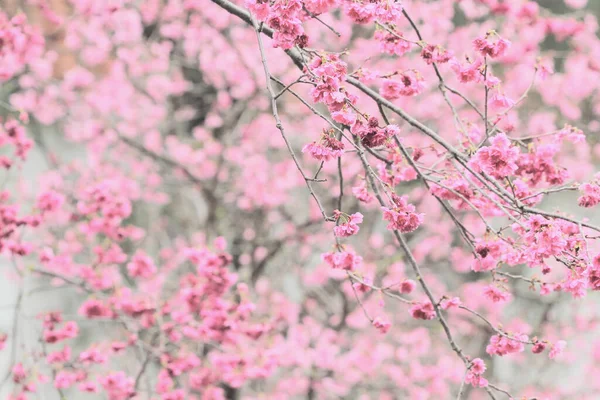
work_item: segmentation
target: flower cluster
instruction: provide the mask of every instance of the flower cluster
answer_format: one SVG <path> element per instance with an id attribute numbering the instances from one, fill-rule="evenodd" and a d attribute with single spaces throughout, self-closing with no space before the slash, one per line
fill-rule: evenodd
<path id="1" fill-rule="evenodd" d="M 420 55 L 427 64 L 430 65 L 434 63 L 443 64 L 448 62 L 453 59 L 453 53 L 450 51 L 438 45 L 434 45 L 428 44 L 423 47 Z"/>
<path id="2" fill-rule="evenodd" d="M 450 66 L 457 76 L 461 83 L 475 82 L 479 82 L 483 81 L 483 75 L 484 63 L 482 59 L 478 58 L 474 60 L 467 59 L 465 63 L 461 63 L 461 62 L 454 58 L 449 61 Z"/>
<path id="3" fill-rule="evenodd" d="M 21 160 L 25 160 L 26 156 L 33 146 L 33 141 L 27 137 L 24 127 L 20 123 L 15 120 L 9 120 L 0 126 L 0 146 L 7 146 L 9 145 L 14 148 L 14 156 Z M 0 156 L 0 166 L 8 170 L 13 164 L 14 160 L 5 156 Z"/>
<path id="4" fill-rule="evenodd" d="M 394 193 L 392 197 L 393 204 L 392 208 L 382 207 L 384 220 L 389 221 L 387 228 L 389 230 L 397 230 L 403 233 L 411 232 L 415 230 L 423 223 L 424 217 L 424 213 L 415 213 L 416 209 L 414 205 L 407 203 L 408 196 L 399 196 Z"/>
<path id="5" fill-rule="evenodd" d="M 391 327 L 391 323 L 381 317 L 377 317 L 372 321 L 372 325 L 383 334 L 387 333 Z"/>
<path id="6" fill-rule="evenodd" d="M 600 176 L 598 173 L 593 181 L 581 184 L 579 187 L 579 191 L 583 194 L 578 198 L 578 204 L 583 207 L 592 207 L 600 203 L 600 185 L 598 184 L 600 181 Z"/>
<path id="7" fill-rule="evenodd" d="M 312 101 L 318 103 L 320 102 L 332 107 L 336 112 L 343 107 L 345 97 L 344 93 L 340 92 L 342 83 L 347 73 L 347 66 L 345 62 L 341 61 L 340 56 L 336 54 L 329 53 L 314 58 L 308 66 L 308 69 L 317 80 L 316 85 L 311 91 Z"/>
<path id="8" fill-rule="evenodd" d="M 363 183 L 359 185 L 352 188 L 352 192 L 356 198 L 362 202 L 367 203 L 371 202 L 373 200 L 374 196 L 369 193 L 367 189 L 366 185 L 363 181 Z"/>
<path id="9" fill-rule="evenodd" d="M 506 302 L 510 300 L 511 294 L 505 290 L 497 286 L 493 285 L 487 285 L 484 289 L 484 295 L 492 301 L 496 303 Z"/>
<path id="10" fill-rule="evenodd" d="M 402 9 L 402 5 L 400 1 L 391 2 L 386 0 L 345 0 L 345 13 L 355 22 L 361 24 L 365 24 L 370 22 L 375 19 L 384 22 L 394 22 L 401 15 Z"/>
<path id="11" fill-rule="evenodd" d="M 434 319 L 436 315 L 434 307 L 431 302 L 426 301 L 426 302 L 417 303 L 411 307 L 409 311 L 411 316 L 416 319 L 429 320 Z"/>
<path id="12" fill-rule="evenodd" d="M 0 12 L 0 82 L 8 80 L 23 70 L 25 66 L 40 57 L 43 51 L 44 43 L 44 38 L 38 31 L 26 23 L 26 18 L 24 14 L 18 14 L 10 19 L 2 12 Z"/>
<path id="13" fill-rule="evenodd" d="M 328 161 L 342 156 L 344 152 L 344 144 L 335 137 L 333 131 L 329 130 L 330 131 L 324 131 L 319 142 L 313 142 L 306 145 L 302 148 L 302 152 L 310 154 L 311 157 L 319 161 Z"/>
<path id="14" fill-rule="evenodd" d="M 482 171 L 496 178 L 501 179 L 505 178 L 514 174 L 518 167 L 517 163 L 520 153 L 518 148 L 512 145 L 509 139 L 502 133 L 490 138 L 490 146 L 485 146 L 477 151 L 470 161 L 470 165 L 477 171 Z"/>
<path id="15" fill-rule="evenodd" d="M 329 264 L 332 268 L 352 271 L 361 265 L 362 261 L 362 257 L 358 255 L 351 250 L 347 251 L 332 252 L 326 253 L 321 255 L 322 260 Z"/>
<path id="16" fill-rule="evenodd" d="M 490 338 L 490 342 L 486 348 L 486 352 L 491 355 L 495 355 L 502 356 L 513 353 L 519 353 L 524 351 L 524 342 L 528 341 L 528 336 L 524 334 L 514 334 L 508 337 L 505 335 L 495 335 Z"/>
<path id="17" fill-rule="evenodd" d="M 488 381 L 484 378 L 482 376 L 486 369 L 485 363 L 481 358 L 476 358 L 471 361 L 471 364 L 467 373 L 465 380 L 466 383 L 470 384 L 474 387 L 488 387 Z"/>
<path id="18" fill-rule="evenodd" d="M 395 33 L 390 32 L 384 29 L 377 29 L 375 32 L 374 37 L 380 44 L 381 52 L 392 55 L 402 56 L 408 52 L 412 49 L 412 43 L 404 39 L 401 34 Z"/>
<path id="19" fill-rule="evenodd" d="M 501 37 L 494 31 L 488 31 L 485 36 L 477 37 L 473 42 L 474 48 L 484 56 L 488 56 L 494 58 L 502 56 L 510 46 L 511 42 Z"/>
<path id="20" fill-rule="evenodd" d="M 425 89 L 424 79 L 418 71 L 414 70 L 409 70 L 403 72 L 398 75 L 398 79 L 384 79 L 380 92 L 383 97 L 389 100 L 394 100 L 399 98 L 402 96 L 414 96 L 421 93 Z"/>
<path id="21" fill-rule="evenodd" d="M 371 116 L 365 123 L 359 118 L 350 130 L 353 134 L 358 136 L 366 147 L 376 147 L 384 145 L 390 139 L 399 133 L 399 128 L 395 125 L 388 125 L 384 127 L 380 127 L 377 118 Z"/>
<path id="22" fill-rule="evenodd" d="M 338 223 L 334 228 L 334 232 L 335 236 L 340 237 L 346 237 L 351 236 L 357 234 L 360 229 L 358 225 L 363 222 L 363 215 L 358 212 L 351 215 L 346 214 L 339 211 L 340 210 L 334 210 L 334 217 Z"/>
<path id="23" fill-rule="evenodd" d="M 246 6 L 261 20 L 265 22 L 275 31 L 273 37 L 273 46 L 285 49 L 289 49 L 296 45 L 303 47 L 308 44 L 308 38 L 304 31 L 302 24 L 303 12 L 303 2 L 299 0 L 277 0 L 270 2 L 263 0 L 246 0 Z"/>
<path id="24" fill-rule="evenodd" d="M 544 260 L 548 258 L 561 255 L 564 250 L 576 245 L 581 238 L 577 236 L 578 230 L 577 226 L 569 223 L 556 222 L 539 215 L 533 215 L 521 226 L 514 223 L 513 230 L 519 234 L 524 242 L 527 246 L 527 250 L 523 252 L 523 261 L 532 267 L 544 265 Z"/>
<path id="25" fill-rule="evenodd" d="M 131 277 L 149 278 L 154 276 L 157 269 L 152 258 L 147 255 L 143 252 L 138 250 L 132 258 L 131 262 L 127 264 L 127 268 L 128 272 Z"/>
<path id="26" fill-rule="evenodd" d="M 493 270 L 501 260 L 506 262 L 506 257 L 508 250 L 506 243 L 499 239 L 494 240 L 486 240 L 476 244 L 475 251 L 475 260 L 472 266 L 472 270 L 476 272 Z"/>
<path id="27" fill-rule="evenodd" d="M 557 342 L 552 345 L 549 353 L 549 357 L 550 359 L 554 359 L 558 357 L 563 353 L 565 349 L 567 344 L 566 341 L 562 340 L 558 340 Z"/>

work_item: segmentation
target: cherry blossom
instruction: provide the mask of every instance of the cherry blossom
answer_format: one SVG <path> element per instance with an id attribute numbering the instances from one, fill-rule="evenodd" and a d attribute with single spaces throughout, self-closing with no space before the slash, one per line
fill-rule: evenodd
<path id="1" fill-rule="evenodd" d="M 593 213 L 600 200 L 598 129 L 600 44 L 593 2 L 573 0 L 554 2 L 479 0 L 448 1 L 328 0 L 32 1 L 20 9 L 9 2 L 0 12 L 0 173 L 0 254 L 4 263 L 5 324 L 0 328 L 0 348 L 5 360 L 2 399 L 103 397 L 108 399 L 377 398 L 443 399 L 518 398 L 593 398 L 599 387 L 591 380 L 571 380 L 573 373 L 597 376 L 599 353 L 596 297 L 600 287 L 600 229 Z"/>

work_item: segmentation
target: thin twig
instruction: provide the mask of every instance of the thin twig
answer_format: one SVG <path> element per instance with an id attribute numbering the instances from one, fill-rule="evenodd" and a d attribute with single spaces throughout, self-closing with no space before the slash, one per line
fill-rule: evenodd
<path id="1" fill-rule="evenodd" d="M 325 221 L 332 221 L 333 219 L 327 215 L 322 205 L 311 184 L 311 179 L 306 176 L 292 147 L 286 135 L 280 118 L 278 112 L 277 101 L 275 97 L 275 93 L 271 84 L 271 75 L 269 71 L 261 35 L 260 29 L 256 21 L 253 17 L 250 18 L 255 29 L 260 53 L 265 76 L 267 90 L 270 96 L 272 113 L 276 122 L 276 126 L 280 133 L 297 168 L 301 174 L 309 190 L 311 196 L 313 197 L 317 204 Z"/>

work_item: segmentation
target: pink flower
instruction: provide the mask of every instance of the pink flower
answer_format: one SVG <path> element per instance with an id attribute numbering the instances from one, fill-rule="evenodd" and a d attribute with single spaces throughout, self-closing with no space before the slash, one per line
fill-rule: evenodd
<path id="1" fill-rule="evenodd" d="M 371 202 L 374 198 L 368 191 L 365 183 L 364 182 L 358 186 L 356 186 L 352 188 L 352 192 L 357 199 L 362 202 L 367 203 Z"/>
<path id="2" fill-rule="evenodd" d="M 436 63 L 443 64 L 441 63 L 446 63 L 452 59 L 452 52 L 447 50 L 440 46 L 426 45 L 421 52 L 421 56 L 425 61 L 429 65 Z"/>
<path id="3" fill-rule="evenodd" d="M 54 386 L 58 389 L 66 389 L 70 387 L 75 384 L 78 378 L 78 373 L 62 370 L 57 373 L 54 382 Z"/>
<path id="4" fill-rule="evenodd" d="M 358 256 L 352 251 L 343 251 L 337 252 L 325 253 L 321 255 L 322 260 L 328 263 L 332 268 L 336 269 L 349 270 L 351 271 L 356 269 L 362 262 L 362 257 Z"/>
<path id="5" fill-rule="evenodd" d="M 128 399 L 134 395 L 134 379 L 129 377 L 122 371 L 112 372 L 100 378 L 99 381 L 102 386 L 106 391 L 112 400 L 124 400 Z"/>
<path id="6" fill-rule="evenodd" d="M 40 33 L 26 24 L 26 18 L 24 14 L 19 14 L 9 20 L 3 12 L 0 16 L 0 33 L 2 37 L 2 48 L 0 54 L 2 61 L 0 64 L 0 82 L 6 81 L 22 71 L 27 65 L 34 61 L 40 56 L 44 49 L 44 40 Z"/>
<path id="7" fill-rule="evenodd" d="M 328 54 L 323 56 L 314 58 L 308 67 L 313 74 L 312 78 L 316 86 L 310 89 L 310 94 L 314 102 L 323 103 L 333 112 L 344 110 L 348 103 L 352 104 L 356 102 L 356 97 L 343 90 L 342 84 L 345 78 L 347 71 L 347 64 L 340 60 L 339 55 L 333 54 Z"/>
<path id="8" fill-rule="evenodd" d="M 401 38 L 401 34 L 393 34 L 383 29 L 379 29 L 375 31 L 374 38 L 379 41 L 381 51 L 388 54 L 401 56 L 408 52 L 413 47 L 412 43 Z"/>
<path id="9" fill-rule="evenodd" d="M 27 374 L 26 370 L 25 369 L 22 364 L 23 363 L 16 363 L 12 368 L 12 373 L 13 381 L 16 383 L 20 383 L 26 378 Z"/>
<path id="10" fill-rule="evenodd" d="M 138 250 L 132 258 L 131 262 L 127 264 L 127 268 L 129 275 L 133 277 L 150 278 L 156 273 L 157 269 L 152 258 L 148 256 L 142 251 Z"/>
<path id="11" fill-rule="evenodd" d="M 394 100 L 400 98 L 400 92 L 403 86 L 401 82 L 396 81 L 388 79 L 384 80 L 384 81 L 380 90 L 381 95 L 385 98 L 389 100 Z"/>
<path id="12" fill-rule="evenodd" d="M 303 8 L 303 6 L 300 0 L 289 0 L 284 2 L 280 1 L 272 3 L 266 19 L 266 23 L 274 30 L 273 37 L 273 47 L 280 47 L 285 50 L 292 48 L 295 44 L 303 48 L 307 43 L 308 39 L 305 33 L 300 19 Z M 267 12 L 262 5 L 263 1 L 257 0 L 255 4 L 250 3 L 248 4 L 253 12 L 262 15 L 267 14 Z"/>
<path id="13" fill-rule="evenodd" d="M 483 60 L 479 59 L 472 62 L 468 60 L 464 65 L 455 59 L 451 59 L 449 63 L 452 69 L 462 83 L 475 82 L 481 82 L 483 79 L 482 71 L 483 65 Z"/>
<path id="14" fill-rule="evenodd" d="M 563 340 L 560 340 L 553 344 L 548 355 L 550 359 L 554 359 L 559 356 L 563 353 L 567 343 Z"/>
<path id="15" fill-rule="evenodd" d="M 331 113 L 331 117 L 332 117 L 334 121 L 350 126 L 354 124 L 356 121 L 357 117 L 355 113 L 347 110 L 339 110 L 341 111 L 336 111 Z"/>
<path id="16" fill-rule="evenodd" d="M 518 353 L 524 351 L 524 346 L 523 341 L 528 341 L 528 336 L 524 334 L 515 334 L 511 335 L 515 339 L 511 339 L 504 336 L 498 335 L 491 336 L 490 343 L 486 348 L 486 352 L 491 355 L 496 355 L 503 356 L 512 353 Z"/>
<path id="17" fill-rule="evenodd" d="M 99 300 L 95 299 L 89 299 L 80 306 L 78 313 L 83 316 L 87 318 L 97 318 L 110 317 L 114 314 L 109 307 Z"/>
<path id="18" fill-rule="evenodd" d="M 397 99 L 401 96 L 414 96 L 422 92 L 425 87 L 423 83 L 424 79 L 419 72 L 413 70 L 409 70 L 400 74 L 398 80 L 385 79 L 382 85 L 380 92 L 383 97 L 389 100 Z"/>
<path id="19" fill-rule="evenodd" d="M 594 183 L 585 183 L 579 186 L 580 193 L 581 191 L 583 195 L 579 197 L 578 202 L 579 205 L 587 208 L 592 207 L 600 203 L 600 186 Z"/>
<path id="20" fill-rule="evenodd" d="M 327 12 L 331 7 L 336 6 L 337 0 L 304 0 L 305 6 L 311 13 L 319 15 Z"/>
<path id="21" fill-rule="evenodd" d="M 495 31 L 490 31 L 484 37 L 480 37 L 476 38 L 473 42 L 474 48 L 478 51 L 484 56 L 489 56 L 495 58 L 503 55 L 508 48 L 511 44 L 511 42 L 505 39 L 500 37 Z"/>
<path id="22" fill-rule="evenodd" d="M 491 300 L 496 303 L 510 301 L 511 295 L 509 292 L 502 290 L 497 287 L 493 285 L 487 285 L 484 289 L 484 295 Z"/>
<path id="23" fill-rule="evenodd" d="M 389 2 L 391 1 L 380 1 L 376 2 L 371 2 L 367 7 L 373 8 L 373 13 L 376 18 L 381 21 L 387 23 L 392 23 L 396 21 L 401 15 L 402 9 L 402 3 L 399 1 Z"/>
<path id="24" fill-rule="evenodd" d="M 363 215 L 358 212 L 348 216 L 343 216 L 345 215 L 336 210 L 338 216 L 337 219 L 342 218 L 346 220 L 342 223 L 334 227 L 334 232 L 335 236 L 342 237 L 346 237 L 351 236 L 356 234 L 360 229 L 358 225 L 363 222 Z"/>
<path id="25" fill-rule="evenodd" d="M 471 363 L 470 367 L 467 373 L 465 380 L 466 383 L 470 384 L 474 387 L 488 387 L 488 381 L 484 378 L 482 376 L 486 369 L 485 363 L 479 358 L 475 358 Z"/>
<path id="26" fill-rule="evenodd" d="M 504 94 L 496 90 L 492 94 L 490 97 L 489 102 L 490 107 L 494 109 L 508 109 L 512 107 L 516 104 L 514 100 L 511 99 Z"/>
<path id="27" fill-rule="evenodd" d="M 96 347 L 89 348 L 91 349 L 83 351 L 79 354 L 79 361 L 85 365 L 94 364 L 102 364 L 106 362 L 108 358 L 106 354 Z"/>
<path id="28" fill-rule="evenodd" d="M 269 2 L 261 0 L 245 0 L 245 5 L 256 17 L 258 19 L 262 21 L 266 20 L 268 16 L 270 11 Z"/>
<path id="29" fill-rule="evenodd" d="M 479 358 L 477 358 L 472 361 L 471 366 L 471 371 L 475 374 L 480 375 L 484 373 L 486 369 L 485 363 Z"/>
<path id="30" fill-rule="evenodd" d="M 372 21 L 374 17 L 374 10 L 371 8 L 360 2 L 344 2 L 346 15 L 358 24 L 366 24 Z"/>
<path id="31" fill-rule="evenodd" d="M 407 279 L 400 284 L 400 292 L 403 294 L 409 294 L 414 291 L 414 290 L 416 286 L 416 282 L 412 280 L 408 279 Z"/>
<path id="32" fill-rule="evenodd" d="M 543 265 L 546 258 L 556 256 L 565 251 L 569 243 L 565 234 L 561 228 L 560 224 L 553 220 L 549 220 L 539 215 L 533 215 L 527 219 L 523 225 L 527 229 L 523 229 L 520 225 L 513 224 L 513 230 L 519 234 L 527 247 L 523 254 L 524 261 L 533 266 Z M 580 279 L 574 279 L 573 291 L 579 283 L 575 282 Z M 570 290 L 566 286 L 564 290 Z"/>
<path id="33" fill-rule="evenodd" d="M 545 350 L 546 346 L 547 345 L 543 342 L 538 342 L 534 344 L 532 348 L 532 353 L 537 354 L 541 353 Z"/>
<path id="34" fill-rule="evenodd" d="M 434 307 L 432 303 L 427 301 L 428 302 L 418 303 L 414 305 L 410 308 L 410 313 L 412 317 L 416 319 L 429 320 L 434 319 L 436 315 Z"/>
<path id="35" fill-rule="evenodd" d="M 373 117 L 370 117 L 366 124 L 361 120 L 357 120 L 351 129 L 352 133 L 359 136 L 363 144 L 367 147 L 375 147 L 380 146 L 386 143 L 386 141 L 399 133 L 399 128 L 395 125 L 388 125 L 382 128 L 379 125 L 377 118 Z"/>
<path id="36" fill-rule="evenodd" d="M 415 213 L 415 206 L 407 203 L 407 196 L 400 197 L 393 193 L 392 198 L 394 204 L 393 208 L 382 207 L 384 220 L 390 221 L 387 227 L 388 230 L 397 230 L 404 233 L 412 232 L 418 228 L 423 222 L 424 218 L 424 214 L 420 213 Z"/>
<path id="37" fill-rule="evenodd" d="M 491 146 L 485 146 L 478 150 L 468 163 L 478 172 L 482 171 L 498 179 L 502 179 L 515 173 L 518 167 L 517 162 L 520 153 L 518 148 L 511 145 L 510 140 L 503 134 L 498 134 L 490 139 Z"/>
<path id="38" fill-rule="evenodd" d="M 445 299 L 440 302 L 440 307 L 445 310 L 449 310 L 448 309 L 457 307 L 462 304 L 461 300 L 457 297 L 454 297 L 450 299 Z"/>
<path id="39" fill-rule="evenodd" d="M 158 394 L 163 394 L 168 392 L 173 388 L 174 384 L 173 380 L 170 376 L 169 371 L 165 369 L 162 369 L 158 375 L 158 380 L 156 386 L 156 390 Z"/>
<path id="40" fill-rule="evenodd" d="M 387 333 L 391 327 L 391 323 L 381 317 L 377 317 L 372 321 L 372 325 L 377 329 L 383 334 Z"/>
<path id="41" fill-rule="evenodd" d="M 71 348 L 67 346 L 66 346 L 62 349 L 64 350 L 56 351 L 51 353 L 46 357 L 46 361 L 50 364 L 57 363 L 64 363 L 70 360 L 71 356 Z"/>
<path id="42" fill-rule="evenodd" d="M 537 64 L 536 62 L 536 67 L 538 72 L 538 76 L 539 76 L 541 80 L 545 80 L 548 76 L 554 74 L 553 60 L 538 60 Z"/>
<path id="43" fill-rule="evenodd" d="M 48 343 L 55 343 L 63 340 L 75 338 L 79 333 L 79 329 L 77 323 L 73 321 L 67 321 L 61 329 L 57 329 L 52 325 L 45 328 L 43 335 L 44 340 Z"/>
<path id="44" fill-rule="evenodd" d="M 585 279 L 581 278 L 574 278 L 571 274 L 567 279 L 561 286 L 564 291 L 571 293 L 574 298 L 581 298 L 586 295 L 587 283 Z"/>
<path id="45" fill-rule="evenodd" d="M 372 279 L 367 277 L 363 277 L 361 282 L 357 282 L 353 283 L 353 285 L 354 289 L 361 293 L 365 293 L 371 290 L 372 282 L 373 284 Z"/>
<path id="46" fill-rule="evenodd" d="M 38 197 L 37 202 L 37 206 L 41 211 L 46 212 L 51 212 L 56 210 L 60 208 L 65 201 L 65 197 L 61 194 L 57 192 L 51 190 L 43 193 Z"/>
<path id="47" fill-rule="evenodd" d="M 557 133 L 557 137 L 562 140 L 567 140 L 573 143 L 584 143 L 586 139 L 586 136 L 582 130 L 578 128 L 565 124 L 565 126 Z M 598 183 L 598 179 L 600 178 L 600 174 L 596 174 L 595 177 L 594 182 Z"/>
<path id="48" fill-rule="evenodd" d="M 302 152 L 310 154 L 313 158 L 319 161 L 328 161 L 334 158 L 339 157 L 343 155 L 344 144 L 340 141 L 330 135 L 330 134 L 325 133 L 319 143 L 313 142 L 308 144 L 303 147 Z"/>
<path id="49" fill-rule="evenodd" d="M 592 265 L 588 267 L 588 283 L 589 287 L 593 290 L 600 290 L 600 255 L 596 255 L 592 261 Z"/>

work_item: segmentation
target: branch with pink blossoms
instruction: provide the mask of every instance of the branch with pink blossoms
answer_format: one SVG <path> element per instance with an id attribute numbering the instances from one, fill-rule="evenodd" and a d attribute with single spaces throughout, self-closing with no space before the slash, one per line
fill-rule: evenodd
<path id="1" fill-rule="evenodd" d="M 459 357 L 468 368 L 470 361 L 463 351 L 455 342 L 449 326 L 440 309 L 439 303 L 437 303 L 431 291 L 423 278 L 420 268 L 402 235 L 399 231 L 393 230 L 394 235 L 400 245 L 401 249 L 405 255 L 418 281 L 433 307 L 436 317 L 443 329 L 451 348 Z M 369 171 L 372 171 L 368 167 L 368 163 L 361 153 L 361 160 L 365 169 L 365 173 L 370 181 L 376 197 L 381 206 L 385 206 L 385 202 L 381 196 L 374 180 Z M 486 385 L 484 388 L 493 400 L 495 398 Z"/>
<path id="2" fill-rule="evenodd" d="M 308 178 L 305 174 L 287 137 L 285 134 L 284 128 L 279 116 L 277 106 L 277 100 L 276 95 L 271 84 L 271 75 L 268 68 L 261 37 L 262 28 L 258 26 L 257 22 L 253 18 L 251 22 L 255 29 L 261 56 L 261 61 L 263 65 L 267 89 L 270 97 L 272 112 L 276 122 L 276 126 L 284 140 L 290 154 L 297 168 L 301 174 L 311 195 L 317 204 L 325 221 L 331 221 L 332 219 L 326 213 L 319 199 L 315 193 L 311 183 L 314 179 Z"/>
<path id="3" fill-rule="evenodd" d="M 401 116 L 411 124 L 421 130 L 440 144 L 465 168 L 472 174 L 492 192 L 497 195 L 502 199 L 515 204 L 516 208 L 522 210 L 523 206 L 493 179 L 484 173 L 479 174 L 471 169 L 467 166 L 463 155 L 442 140 L 433 132 L 417 121 L 412 119 L 400 109 L 396 109 L 393 105 L 387 104 L 385 100 L 380 99 L 366 87 L 363 86 L 359 81 L 353 82 L 351 78 L 346 79 L 353 85 L 358 87 L 377 102 L 379 106 L 385 106 Z M 371 186 L 383 207 L 385 204 L 378 192 L 377 185 L 375 181 L 378 177 L 369 171 L 368 162 L 365 161 L 360 152 L 362 162 L 365 166 L 365 172 L 371 182 Z M 505 214 L 516 223 L 523 227 L 523 224 L 510 213 L 498 202 L 490 196 L 483 193 L 487 198 L 495 204 L 498 208 L 503 209 Z M 410 251 L 403 246 L 403 241 L 399 239 L 406 254 L 410 257 Z M 413 267 L 420 279 L 420 274 L 417 267 Z M 423 290 L 429 295 L 426 285 Z M 471 186 L 475 186 L 471 181 Z M 264 51 L 262 53 L 264 60 Z M 395 233 L 398 238 L 398 232 Z M 384 190 L 388 193 L 384 186 Z"/>
<path id="4" fill-rule="evenodd" d="M 600 175 L 591 178 L 598 156 L 596 139 L 568 123 L 578 123 L 593 133 L 598 127 L 588 120 L 600 95 L 594 76 L 600 69 L 594 50 L 600 43 L 587 11 L 557 15 L 544 2 L 474 2 L 355 0 L 203 0 L 86 4 L 75 0 L 64 23 L 52 13 L 52 3 L 33 6 L 47 36 L 46 51 L 36 28 L 0 12 L 0 80 L 10 79 L 0 99 L 9 113 L 0 125 L 0 168 L 5 174 L 0 195 L 0 250 L 28 280 L 9 274 L 21 291 L 11 329 L 0 333 L 0 345 L 11 359 L 3 394 L 14 400 L 47 395 L 59 397 L 104 396 L 111 400 L 147 397 L 175 400 L 187 399 L 366 397 L 446 398 L 499 397 L 564 397 L 561 380 L 575 365 L 589 376 L 597 375 L 594 335 L 599 331 L 592 295 L 600 289 L 600 259 L 591 208 L 600 204 Z M 39 175 L 31 176 L 24 156 L 35 142 L 34 156 L 48 159 Z M 571 397 L 589 398 L 591 385 L 571 382 Z M 507 387 L 489 383 L 500 378 L 496 366 L 508 359 L 511 368 L 502 370 Z M 552 49 L 558 42 L 564 58 L 553 73 Z M 540 101 L 535 108 L 521 109 L 528 94 Z M 25 324 L 33 336 L 17 339 Z M 534 374 L 546 368 L 548 380 Z M 60 295 L 68 304 L 50 302 Z M 57 24 L 66 35 L 54 35 Z"/>
<path id="5" fill-rule="evenodd" d="M 355 78 L 348 76 L 346 81 L 360 90 L 375 101 L 379 105 L 387 108 L 402 118 L 412 126 L 424 133 L 445 149 L 462 165 L 466 168 L 485 185 L 489 189 L 500 196 L 511 196 L 506 190 L 502 188 L 490 177 L 482 172 L 482 177 L 471 169 L 465 164 L 466 156 L 457 150 L 435 132 L 408 114 L 385 99 L 363 84 Z M 247 12 L 230 3 L 226 0 L 211 0 L 245 21 L 249 24 L 252 24 L 251 18 Z M 556 214 L 551 214 L 529 207 L 522 207 L 517 200 L 516 204 L 521 211 L 536 214 L 550 216 L 571 222 L 575 221 Z M 301 57 L 295 49 L 285 51 L 300 69 L 305 67 Z M 273 31 L 268 28 L 264 27 L 260 30 L 268 36 L 272 37 Z M 591 228 L 600 232 L 599 228 L 584 222 L 584 226 Z M 490 182 L 495 188 L 490 187 Z"/>

